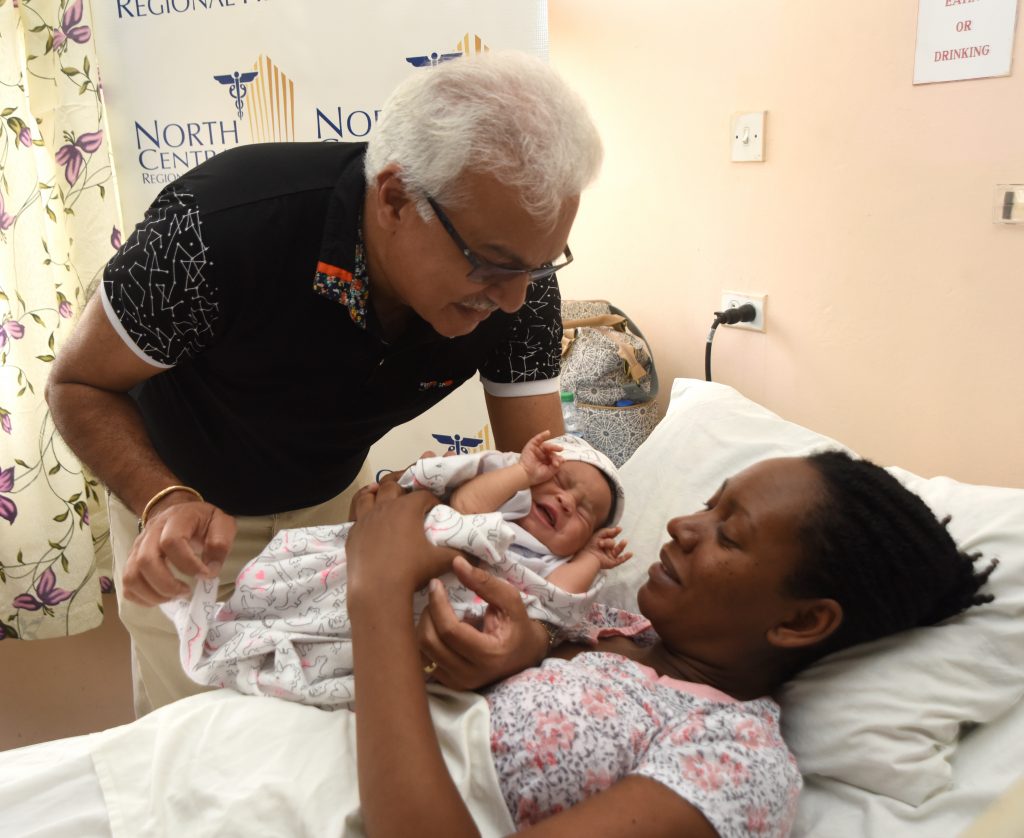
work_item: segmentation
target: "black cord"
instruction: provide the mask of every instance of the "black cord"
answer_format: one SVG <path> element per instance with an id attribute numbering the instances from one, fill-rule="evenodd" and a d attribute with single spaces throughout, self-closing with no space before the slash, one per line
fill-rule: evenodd
<path id="1" fill-rule="evenodd" d="M 712 343 L 716 329 L 722 323 L 717 312 L 716 316 L 712 324 L 706 341 L 705 358 L 705 377 L 707 382 L 712 382 L 711 369 L 711 357 Z"/>
<path id="2" fill-rule="evenodd" d="M 715 318 L 712 324 L 707 338 L 705 352 L 705 373 L 706 381 L 711 382 L 711 357 L 712 343 L 717 327 L 722 324 L 732 325 L 737 323 L 753 321 L 756 317 L 756 310 L 753 305 L 746 303 L 741 306 L 727 309 L 723 311 L 715 312 Z"/>

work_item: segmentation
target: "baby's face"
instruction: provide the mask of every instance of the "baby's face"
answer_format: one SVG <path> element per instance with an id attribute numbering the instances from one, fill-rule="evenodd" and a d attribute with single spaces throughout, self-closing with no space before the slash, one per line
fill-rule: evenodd
<path id="1" fill-rule="evenodd" d="M 552 554 L 565 557 L 573 555 L 585 546 L 593 533 L 607 521 L 612 507 L 612 492 L 604 476 L 595 466 L 576 461 L 565 461 L 553 478 L 531 488 L 532 503 L 530 513 L 516 522 L 547 547 Z"/>

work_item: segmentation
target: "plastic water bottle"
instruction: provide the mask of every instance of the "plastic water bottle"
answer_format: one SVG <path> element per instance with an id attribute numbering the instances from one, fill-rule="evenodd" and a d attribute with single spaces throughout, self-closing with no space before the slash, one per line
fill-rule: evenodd
<path id="1" fill-rule="evenodd" d="M 581 418 L 576 406 L 576 401 L 574 393 L 566 391 L 562 391 L 560 395 L 565 434 L 582 437 L 583 433 Z"/>

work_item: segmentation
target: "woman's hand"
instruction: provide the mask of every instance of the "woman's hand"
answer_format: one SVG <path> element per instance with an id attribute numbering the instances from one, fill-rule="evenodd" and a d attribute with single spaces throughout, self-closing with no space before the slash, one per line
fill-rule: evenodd
<path id="1" fill-rule="evenodd" d="M 452 562 L 451 569 L 462 582 L 488 603 L 481 629 L 460 621 L 449 603 L 443 587 L 438 583 L 431 583 L 428 608 L 422 614 L 418 627 L 419 646 L 425 660 L 438 665 L 432 670 L 432 678 L 453 689 L 476 689 L 535 665 L 546 655 L 550 638 L 542 625 L 529 617 L 518 591 L 509 583 L 471 565 L 461 556 Z"/>
<path id="2" fill-rule="evenodd" d="M 395 470 L 382 469 L 377 475 L 378 479 L 361 487 L 353 496 L 350 502 L 348 521 L 357 521 L 359 498 L 366 493 L 375 494 L 380 486 L 390 483 L 396 483 L 412 464 L 404 468 Z M 428 459 L 438 456 L 434 451 L 427 450 L 422 453 L 418 459 Z M 452 456 L 455 452 L 448 452 L 444 456 Z"/>
<path id="3" fill-rule="evenodd" d="M 367 494 L 375 495 L 381 484 L 376 481 L 361 486 L 352 497 L 350 504 L 348 515 L 348 521 L 353 522 L 357 520 L 357 516 L 360 499 Z M 391 483 L 390 474 L 382 476 L 382 481 L 387 480 Z"/>
<path id="4" fill-rule="evenodd" d="M 457 551 L 432 545 L 424 535 L 424 517 L 439 500 L 427 491 L 404 492 L 395 482 L 382 482 L 376 490 L 360 493 L 354 500 L 355 521 L 346 542 L 349 601 L 376 593 L 389 596 L 409 594 L 422 587 L 431 579 L 448 571 Z"/>

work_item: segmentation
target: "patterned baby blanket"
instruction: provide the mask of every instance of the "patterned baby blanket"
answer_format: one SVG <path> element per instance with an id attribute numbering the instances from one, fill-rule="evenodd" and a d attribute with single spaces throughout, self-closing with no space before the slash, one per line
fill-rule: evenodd
<path id="1" fill-rule="evenodd" d="M 355 697 L 350 625 L 347 609 L 347 575 L 345 547 L 351 523 L 283 530 L 238 575 L 233 593 L 225 603 L 216 601 L 218 580 L 198 580 L 191 597 L 175 600 L 160 606 L 174 623 L 179 634 L 182 666 L 192 679 L 204 685 L 233 688 L 243 693 L 269 695 L 326 708 L 350 707 Z M 508 549 L 515 535 L 500 512 L 464 515 L 443 504 L 431 508 L 423 524 L 428 539 L 435 544 L 453 548 L 479 560 L 479 565 L 516 586 L 531 616 L 566 628 L 580 624 L 602 583 L 601 577 L 586 594 L 571 594 L 556 587 L 520 563 Z M 479 454 L 421 460 L 402 477 L 405 484 L 428 487 L 439 496 L 479 472 Z M 449 573 L 442 578 L 456 613 L 481 618 L 487 605 Z M 428 602 L 425 589 L 415 594 L 412 606 L 417 619 Z"/>

